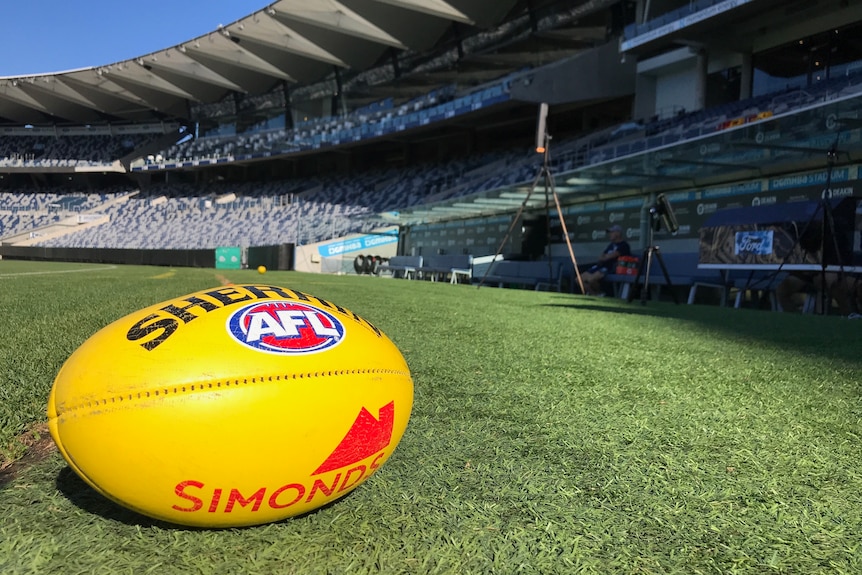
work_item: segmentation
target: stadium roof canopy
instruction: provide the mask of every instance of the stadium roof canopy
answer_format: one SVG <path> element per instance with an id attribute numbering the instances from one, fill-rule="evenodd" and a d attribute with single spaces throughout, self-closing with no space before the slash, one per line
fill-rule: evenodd
<path id="1" fill-rule="evenodd" d="M 0 125 L 85 124 L 132 122 L 188 118 L 190 102 L 215 103 L 230 93 L 262 94 L 283 82 L 302 86 L 325 80 L 337 71 L 352 76 L 405 54 L 430 56 L 439 53 L 443 44 L 457 48 L 460 39 L 497 27 L 517 14 L 565 5 L 581 11 L 594 11 L 609 2 L 603 0 L 279 0 L 246 17 L 197 38 L 132 59 L 64 72 L 0 78 Z M 498 76 L 536 61 L 538 51 L 527 47 L 521 54 L 509 53 L 474 59 L 472 73 L 493 72 Z M 554 41 L 568 42 L 569 48 L 577 39 L 546 36 L 544 51 L 556 51 Z M 423 88 L 427 93 L 436 83 L 430 80 Z M 391 94 L 373 94 L 378 100 Z"/>

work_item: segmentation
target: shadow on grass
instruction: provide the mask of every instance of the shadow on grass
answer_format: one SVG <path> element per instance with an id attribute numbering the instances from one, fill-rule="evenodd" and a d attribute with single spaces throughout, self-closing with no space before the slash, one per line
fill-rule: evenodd
<path id="1" fill-rule="evenodd" d="M 633 304 L 629 306 L 604 306 L 596 304 L 586 303 L 574 303 L 568 304 L 561 303 L 557 304 L 547 304 L 546 307 L 554 307 L 593 311 L 597 311 L 607 313 L 625 315 L 639 315 L 650 316 L 659 315 L 652 312 L 645 307 Z M 586 302 L 590 300 L 582 300 Z"/>
<path id="2" fill-rule="evenodd" d="M 591 311 L 610 314 L 671 319 L 695 325 L 706 334 L 713 333 L 718 336 L 758 345 L 767 345 L 784 350 L 862 365 L 862 356 L 859 352 L 858 343 L 862 338 L 862 320 L 850 320 L 840 316 L 775 312 L 762 309 L 721 307 L 717 305 L 689 305 L 684 302 L 679 304 L 663 301 L 650 301 L 644 304 L 637 300 L 630 302 L 613 298 L 600 299 L 577 297 L 566 297 L 545 306 L 582 311 Z"/>
<path id="3" fill-rule="evenodd" d="M 168 529 L 196 530 L 196 528 L 175 525 L 153 519 L 124 507 L 103 496 L 85 482 L 69 467 L 64 467 L 58 474 L 56 482 L 57 488 L 71 503 L 88 513 L 128 525 L 137 525 L 143 527 L 158 527 Z"/>
<path id="4" fill-rule="evenodd" d="M 190 531 L 204 531 L 253 528 L 255 525 L 240 527 L 198 527 L 175 524 L 151 518 L 118 504 L 99 493 L 79 477 L 68 465 L 59 472 L 56 481 L 57 488 L 72 504 L 88 513 L 127 525 L 145 527 L 156 527 L 169 530 Z M 284 523 L 315 514 L 334 505 L 339 504 L 347 499 L 354 493 L 355 489 L 335 500 L 331 501 L 320 507 L 299 515 L 274 522 L 272 523 Z"/>

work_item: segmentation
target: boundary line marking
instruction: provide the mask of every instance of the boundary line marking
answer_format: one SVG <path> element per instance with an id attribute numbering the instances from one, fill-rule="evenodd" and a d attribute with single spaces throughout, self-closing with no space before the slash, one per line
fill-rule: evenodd
<path id="1" fill-rule="evenodd" d="M 8 273 L 4 274 L 0 273 L 0 279 L 37 275 L 44 275 L 85 272 L 117 269 L 117 265 L 111 265 L 95 268 L 87 268 L 64 270 L 41 271 L 31 272 L 22 272 Z"/>

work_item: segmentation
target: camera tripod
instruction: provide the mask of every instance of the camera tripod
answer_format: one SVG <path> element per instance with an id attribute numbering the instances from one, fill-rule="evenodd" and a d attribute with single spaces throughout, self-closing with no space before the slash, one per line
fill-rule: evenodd
<path id="1" fill-rule="evenodd" d="M 653 259 L 657 260 L 675 304 L 679 304 L 678 296 L 675 292 L 666 266 L 661 253 L 659 246 L 653 244 L 653 236 L 655 231 L 660 228 L 661 222 L 656 207 L 652 207 L 650 211 L 654 221 L 650 224 L 648 246 L 644 250 L 632 288 L 628 293 L 627 302 L 632 302 L 634 289 L 639 289 L 640 303 L 645 306 L 649 295 L 649 288 Z M 643 279 L 643 285 L 641 286 L 641 279 Z"/>
<path id="2" fill-rule="evenodd" d="M 561 223 L 563 235 L 565 239 L 570 257 L 581 293 L 585 293 L 583 283 L 569 236 L 565 220 L 563 216 L 551 171 L 549 166 L 550 154 L 550 137 L 546 132 L 543 136 L 544 142 L 543 151 L 543 162 L 522 203 L 512 221 L 495 254 L 477 287 L 478 289 L 483 285 L 491 270 L 506 245 L 515 226 L 520 219 L 535 189 L 541 180 L 544 184 L 545 202 L 546 212 L 550 211 L 550 198 L 553 197 L 556 211 Z M 553 283 L 552 273 L 553 268 L 550 251 L 550 219 L 548 216 L 547 220 L 548 250 L 548 282 Z"/>
<path id="3" fill-rule="evenodd" d="M 817 303 L 816 307 L 821 315 L 827 315 L 832 300 L 827 274 L 828 260 L 833 259 L 838 263 L 837 281 L 843 281 L 845 276 L 845 262 L 833 211 L 832 186 L 833 171 L 838 160 L 839 151 L 837 147 L 840 136 L 836 136 L 835 141 L 825 153 L 827 166 L 825 184 L 816 208 L 800 232 L 797 233 L 792 246 L 783 259 L 772 277 L 778 276 L 797 248 L 801 247 L 805 253 L 815 253 L 819 259 L 819 269 L 816 273 L 821 284 L 817 291 Z"/>

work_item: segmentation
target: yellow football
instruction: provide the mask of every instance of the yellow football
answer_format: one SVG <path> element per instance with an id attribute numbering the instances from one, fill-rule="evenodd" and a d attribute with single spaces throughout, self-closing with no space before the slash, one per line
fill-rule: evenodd
<path id="1" fill-rule="evenodd" d="M 258 273 L 262 274 L 266 273 L 267 269 L 265 266 L 261 265 L 257 268 Z"/>
<path id="2" fill-rule="evenodd" d="M 290 288 L 260 285 L 230 285 L 197 292 L 145 308 L 112 323 L 89 338 L 68 358 L 55 379 L 47 405 L 50 433 L 66 461 L 89 485 L 115 502 L 150 517 L 178 524 L 205 527 L 245 526 L 276 521 L 309 511 L 342 497 L 362 483 L 389 458 L 406 429 L 412 407 L 413 385 L 408 367 L 398 348 L 371 322 L 336 304 Z"/>

